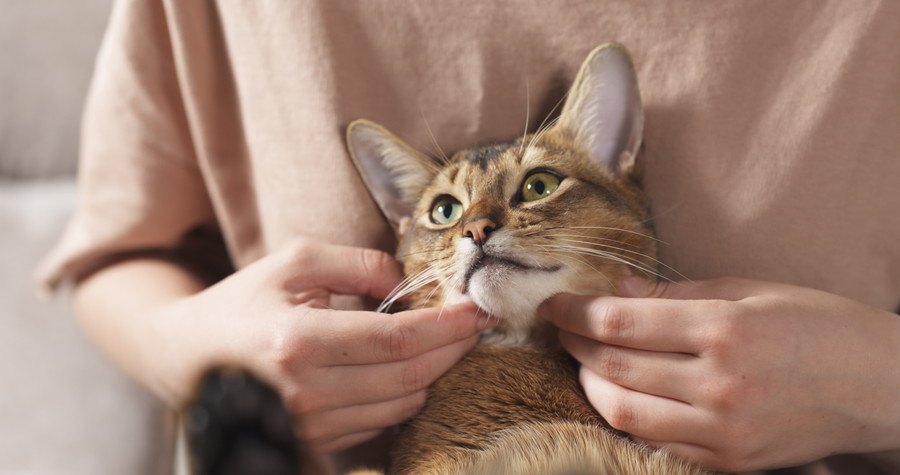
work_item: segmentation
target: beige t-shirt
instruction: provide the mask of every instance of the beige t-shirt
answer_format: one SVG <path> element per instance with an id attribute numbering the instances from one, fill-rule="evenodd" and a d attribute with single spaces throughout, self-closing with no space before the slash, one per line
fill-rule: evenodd
<path id="1" fill-rule="evenodd" d="M 128 252 L 175 249 L 199 236 L 210 250 L 223 241 L 233 265 L 239 269 L 296 236 L 391 250 L 392 234 L 347 157 L 342 130 L 354 118 L 373 118 L 427 153 L 435 151 L 429 128 L 444 151 L 515 137 L 522 132 L 528 108 L 532 130 L 559 100 L 588 51 L 602 42 L 620 41 L 633 53 L 646 110 L 645 147 L 646 180 L 665 261 L 691 279 L 730 275 L 815 287 L 894 312 L 900 305 L 900 63 L 900 1 L 794 1 L 790 2 L 482 1 L 423 2 L 310 0 L 297 2 L 137 0 L 118 3 L 99 60 L 85 115 L 78 208 L 61 242 L 39 271 L 41 281 L 52 288 Z M 807 468 L 807 473 L 898 473 L 900 454 L 837 457 Z"/>

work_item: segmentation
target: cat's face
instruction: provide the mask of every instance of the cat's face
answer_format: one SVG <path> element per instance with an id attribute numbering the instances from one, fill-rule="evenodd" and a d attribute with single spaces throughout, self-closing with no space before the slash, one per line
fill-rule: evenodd
<path id="1" fill-rule="evenodd" d="M 368 122 L 355 122 L 348 134 L 351 152 L 379 205 L 395 226 L 400 243 L 397 254 L 409 279 L 398 289 L 398 296 L 409 295 L 414 306 L 433 306 L 470 299 L 501 320 L 499 331 L 523 336 L 533 324 L 537 305 L 555 293 L 604 294 L 614 292 L 616 283 L 633 268 L 652 273 L 655 268 L 655 247 L 646 202 L 634 169 L 634 158 L 639 146 L 642 117 L 630 60 L 619 46 L 598 47 L 585 63 L 574 84 L 557 124 L 509 143 L 460 151 L 442 163 L 423 157 L 381 127 Z"/>
<path id="2" fill-rule="evenodd" d="M 404 232 L 398 254 L 408 275 L 426 275 L 435 279 L 413 294 L 416 305 L 434 305 L 471 298 L 482 308 L 516 328 L 528 324 L 541 301 L 556 293 L 604 294 L 612 292 L 626 269 L 622 260 L 650 269 L 655 267 L 649 258 L 655 254 L 643 196 L 629 176 L 616 177 L 595 166 L 563 136 L 551 131 L 529 144 L 533 136 L 509 144 L 462 151 L 453 156 L 424 191 Z"/>

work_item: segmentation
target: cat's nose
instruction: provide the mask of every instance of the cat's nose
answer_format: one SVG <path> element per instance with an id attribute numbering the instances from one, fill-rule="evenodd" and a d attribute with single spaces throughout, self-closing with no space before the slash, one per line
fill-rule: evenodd
<path id="1" fill-rule="evenodd" d="M 471 238 L 477 244 L 483 244 L 487 239 L 490 233 L 498 227 L 490 218 L 479 218 L 465 224 L 463 228 L 463 236 Z"/>

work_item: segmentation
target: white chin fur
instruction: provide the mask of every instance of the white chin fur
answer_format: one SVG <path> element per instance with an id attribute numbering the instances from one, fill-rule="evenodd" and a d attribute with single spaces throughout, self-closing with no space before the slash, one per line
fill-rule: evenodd
<path id="1" fill-rule="evenodd" d="M 545 300 L 554 294 L 566 291 L 569 271 L 567 267 L 554 271 L 547 271 L 536 269 L 525 269 L 498 264 L 490 264 L 477 270 L 471 277 L 466 294 L 462 294 L 460 289 L 446 289 L 444 297 L 447 304 L 471 300 L 487 312 L 504 322 L 509 332 L 488 336 L 487 342 L 517 344 L 525 341 L 537 318 L 536 309 Z M 457 255 L 467 257 L 460 259 L 460 272 L 464 274 L 470 263 L 470 257 L 475 253 L 474 244 L 461 239 L 458 243 Z"/>
<path id="2" fill-rule="evenodd" d="M 514 329 L 529 329 L 536 317 L 536 309 L 547 298 L 563 290 L 562 271 L 548 272 L 537 270 L 525 270 L 499 266 L 489 266 L 479 270 L 471 277 L 468 294 L 477 305 L 493 315 L 507 322 Z"/>

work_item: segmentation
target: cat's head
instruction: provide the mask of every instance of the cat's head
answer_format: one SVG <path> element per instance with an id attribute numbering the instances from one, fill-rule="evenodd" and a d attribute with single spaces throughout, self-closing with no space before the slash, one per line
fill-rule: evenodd
<path id="1" fill-rule="evenodd" d="M 373 197 L 396 231 L 400 242 L 397 254 L 408 277 L 399 294 L 410 294 L 413 305 L 436 305 L 470 299 L 501 320 L 498 331 L 522 335 L 533 326 L 537 305 L 555 293 L 603 294 L 613 292 L 619 279 L 634 269 L 652 273 L 655 269 L 655 247 L 646 199 L 640 188 L 640 179 L 635 160 L 641 144 L 643 115 L 634 69 L 626 51 L 619 45 L 603 45 L 592 51 L 580 69 L 557 121 L 549 127 L 507 143 L 464 150 L 441 162 L 421 154 L 382 127 L 366 120 L 355 121 L 348 129 L 348 147 Z"/>

